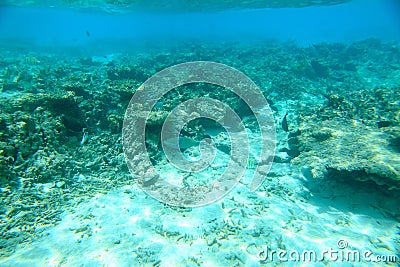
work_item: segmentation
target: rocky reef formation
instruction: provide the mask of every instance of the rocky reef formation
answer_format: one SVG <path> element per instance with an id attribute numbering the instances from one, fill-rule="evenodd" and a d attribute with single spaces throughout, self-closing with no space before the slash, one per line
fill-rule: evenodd
<path id="1" fill-rule="evenodd" d="M 120 144 L 123 115 L 122 98 L 127 104 L 132 94 L 133 82 L 121 79 L 117 82 L 110 81 L 103 85 L 90 74 L 83 74 L 76 70 L 77 65 L 81 66 L 80 61 L 76 59 L 65 62 L 53 56 L 42 56 L 38 61 L 39 56 L 29 56 L 14 54 L 2 57 L 1 64 L 7 66 L 1 71 L 0 126 L 0 198 L 2 204 L 0 208 L 0 255 L 4 256 L 12 252 L 16 245 L 28 242 L 42 233 L 47 227 L 56 224 L 63 212 L 99 192 L 105 192 L 123 182 L 130 183 L 122 171 L 127 171 Z M 99 65 L 94 64 L 86 68 L 97 69 Z"/>
<path id="2" fill-rule="evenodd" d="M 288 140 L 292 148 L 300 153 L 292 162 L 304 166 L 303 170 L 306 176 L 317 178 L 328 176 L 335 178 L 353 179 L 362 181 L 371 180 L 380 185 L 384 185 L 391 189 L 400 189 L 400 142 L 400 101 L 399 88 L 376 88 L 367 89 L 340 95 L 334 94 L 325 95 L 326 100 L 321 107 L 311 113 L 310 110 L 299 110 L 299 135 Z"/>

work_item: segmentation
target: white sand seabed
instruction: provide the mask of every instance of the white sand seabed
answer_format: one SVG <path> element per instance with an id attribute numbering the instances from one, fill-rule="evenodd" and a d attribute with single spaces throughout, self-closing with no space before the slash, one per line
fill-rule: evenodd
<path id="1" fill-rule="evenodd" d="M 97 195 L 90 200 L 76 206 L 74 212 L 64 214 L 61 222 L 40 239 L 24 247 L 18 247 L 15 253 L 10 257 L 0 261 L 0 266 L 172 266 L 224 266 L 236 264 L 243 266 L 261 266 L 272 262 L 278 265 L 283 263 L 275 257 L 261 261 L 258 255 L 260 251 L 285 250 L 289 253 L 294 251 L 315 250 L 318 256 L 325 250 L 330 249 L 338 250 L 337 241 L 342 240 L 348 244 L 345 249 L 362 252 L 368 249 L 375 255 L 399 255 L 399 222 L 389 218 L 383 205 L 396 205 L 394 201 L 379 194 L 361 188 L 359 192 L 348 186 L 327 182 L 312 185 L 309 193 L 302 180 L 292 170 L 292 176 L 270 177 L 256 193 L 249 193 L 246 187 L 240 184 L 221 201 L 204 207 L 189 209 L 170 208 L 150 198 L 136 186 L 123 188 L 103 195 Z M 285 261 L 284 266 L 335 266 L 335 262 L 324 261 L 300 262 Z M 272 172 L 279 172 L 278 168 L 288 169 L 285 164 L 274 164 Z M 341 262 L 341 266 L 353 266 L 352 262 Z M 397 266 L 393 262 L 385 266 Z M 297 193 L 304 191 L 303 197 Z M 287 194 L 292 190 L 295 194 Z"/>

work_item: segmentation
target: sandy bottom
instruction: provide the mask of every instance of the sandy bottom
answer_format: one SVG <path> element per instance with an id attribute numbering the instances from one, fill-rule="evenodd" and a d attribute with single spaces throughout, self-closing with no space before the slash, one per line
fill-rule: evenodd
<path id="1" fill-rule="evenodd" d="M 251 194 L 244 185 L 240 184 L 221 201 L 204 207 L 190 209 L 170 208 L 150 198 L 137 187 L 122 188 L 104 195 L 97 195 L 89 201 L 77 205 L 74 212 L 64 214 L 61 222 L 49 231 L 40 239 L 24 247 L 19 247 L 11 257 L 0 261 L 1 266 L 165 266 L 260 266 L 266 263 L 284 264 L 288 266 L 334 266 L 339 262 L 344 266 L 360 266 L 355 262 L 345 260 L 359 253 L 364 264 L 374 264 L 363 258 L 366 254 L 371 261 L 378 255 L 388 256 L 396 254 L 399 261 L 400 224 L 396 219 L 396 199 L 364 185 L 346 185 L 332 181 L 307 181 L 287 164 L 274 164 L 271 174 L 286 172 L 291 174 L 269 178 L 257 192 Z M 315 251 L 315 257 L 310 260 L 305 251 Z M 387 266 L 397 266 L 388 261 Z M 352 251 L 356 254 L 345 254 Z"/>

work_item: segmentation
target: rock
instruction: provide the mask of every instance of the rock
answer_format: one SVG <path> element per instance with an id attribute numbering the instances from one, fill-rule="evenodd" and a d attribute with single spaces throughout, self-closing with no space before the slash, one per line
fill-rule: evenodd
<path id="1" fill-rule="evenodd" d="M 400 158 L 398 152 L 391 147 L 392 134 L 380 130 L 368 127 L 357 121 L 337 118 L 320 122 L 309 120 L 302 122 L 302 134 L 297 138 L 303 149 L 299 156 L 293 159 L 292 162 L 300 166 L 307 166 L 310 168 L 304 169 L 307 177 L 322 178 L 330 174 L 344 176 L 348 179 L 361 180 L 372 180 L 378 184 L 400 189 Z M 329 132 L 330 138 L 316 138 L 316 132 Z M 317 129 L 329 129 L 329 131 L 321 131 Z M 321 134 L 319 137 L 329 135 Z"/>
<path id="2" fill-rule="evenodd" d="M 287 152 L 277 152 L 274 157 L 274 162 L 277 163 L 286 163 L 290 162 L 291 158 L 288 154 Z"/>
<path id="3" fill-rule="evenodd" d="M 65 186 L 65 182 L 64 181 L 60 181 L 56 183 L 56 187 L 59 188 L 63 188 Z"/>
<path id="4" fill-rule="evenodd" d="M 113 238 L 112 243 L 115 244 L 120 244 L 121 242 L 122 241 L 118 238 Z"/>

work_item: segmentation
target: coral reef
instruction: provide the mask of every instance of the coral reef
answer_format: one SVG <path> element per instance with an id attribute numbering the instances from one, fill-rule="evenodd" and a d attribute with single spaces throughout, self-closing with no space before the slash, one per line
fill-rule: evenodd
<path id="1" fill-rule="evenodd" d="M 278 127 L 278 148 L 274 166 L 265 187 L 266 195 L 283 194 L 285 198 L 293 194 L 307 196 L 298 188 L 285 187 L 278 179 L 291 175 L 293 164 L 301 167 L 306 177 L 344 178 L 344 182 L 368 180 L 389 189 L 400 189 L 399 76 L 400 48 L 395 44 L 386 44 L 373 39 L 351 44 L 320 44 L 305 48 L 290 43 L 230 44 L 222 45 L 187 43 L 175 51 L 171 48 L 166 51 L 151 50 L 139 55 L 113 54 L 104 59 L 85 54 L 79 55 L 65 53 L 41 52 L 22 54 L 10 48 L 0 55 L 0 190 L 0 256 L 10 255 L 17 244 L 24 244 L 41 235 L 47 227 L 58 223 L 63 212 L 70 211 L 78 204 L 99 193 L 133 183 L 124 159 L 121 142 L 121 131 L 125 110 L 133 94 L 143 81 L 161 69 L 178 63 L 195 60 L 211 60 L 233 66 L 252 78 L 262 90 L 271 105 L 278 126 L 287 112 L 287 132 Z M 183 101 L 196 97 L 205 96 L 221 100 L 236 111 L 252 130 L 257 130 L 249 108 L 231 92 L 212 85 L 190 84 L 175 89 L 159 100 L 149 118 L 147 144 L 154 164 L 163 162 L 159 145 L 159 133 L 166 114 Z M 215 249 L 236 230 L 236 224 L 228 225 L 221 220 L 204 227 L 206 246 Z M 185 136 L 198 140 L 207 134 L 207 126 L 218 127 L 208 122 L 195 121 L 182 130 Z M 189 236 L 175 236 L 175 232 L 164 227 L 156 231 L 173 239 L 191 241 Z M 240 252 L 224 254 L 226 264 L 234 263 L 243 264 Z M 154 260 L 150 252 L 156 249 L 143 247 L 135 250 L 138 258 Z M 252 236 L 262 235 L 268 229 L 258 229 L 248 233 Z M 223 230 L 223 236 L 219 236 L 206 229 Z M 230 150 L 226 140 L 222 140 L 225 152 Z M 193 256 L 191 262 L 201 264 L 202 260 Z M 240 219 L 241 208 L 234 212 Z M 222 133 L 218 138 L 226 138 Z M 153 177 L 144 177 L 150 181 Z"/>
<path id="2" fill-rule="evenodd" d="M 300 155 L 294 159 L 293 163 L 305 166 L 304 171 L 315 178 L 321 178 L 326 175 L 337 176 L 344 176 L 348 179 L 363 180 L 372 180 L 380 185 L 385 185 L 391 189 L 400 189 L 400 162 L 398 142 L 400 136 L 399 105 L 400 94 L 398 88 L 376 88 L 367 89 L 340 95 L 334 94 L 326 95 L 326 101 L 319 110 L 311 114 L 310 110 L 299 110 L 299 130 L 301 134 L 289 140 L 291 148 L 299 151 Z"/>

